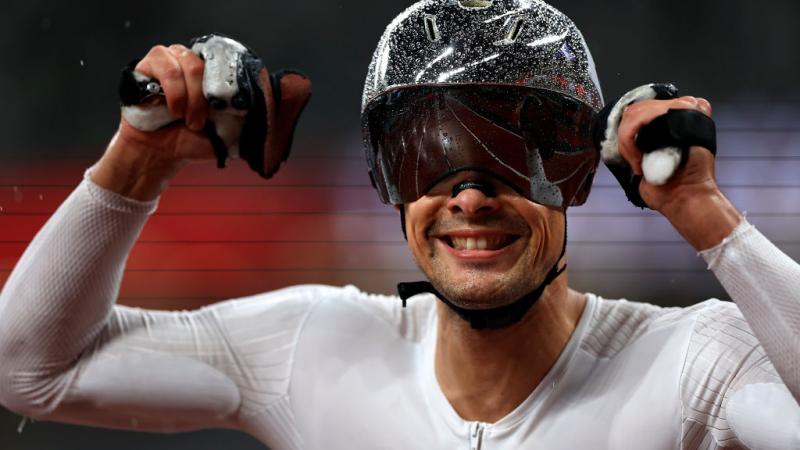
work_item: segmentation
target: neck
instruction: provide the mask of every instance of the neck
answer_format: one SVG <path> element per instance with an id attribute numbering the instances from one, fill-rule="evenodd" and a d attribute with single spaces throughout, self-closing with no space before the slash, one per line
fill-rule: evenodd
<path id="1" fill-rule="evenodd" d="M 554 364 L 576 327 L 585 306 L 585 296 L 568 288 L 566 272 L 546 288 L 539 300 L 518 323 L 502 329 L 476 330 L 443 303 L 437 301 L 438 324 L 435 363 L 436 376 L 443 393 L 459 415 L 466 420 L 494 423 L 512 411 L 529 396 Z"/>

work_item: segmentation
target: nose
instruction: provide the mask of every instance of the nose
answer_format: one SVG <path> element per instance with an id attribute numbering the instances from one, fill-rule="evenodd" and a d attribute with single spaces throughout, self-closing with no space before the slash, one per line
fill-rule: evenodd
<path id="1" fill-rule="evenodd" d="M 496 198 L 496 193 L 494 187 L 490 182 L 483 180 L 473 180 L 471 179 L 458 182 L 452 187 L 452 195 L 447 204 L 448 209 L 454 214 L 461 213 L 471 216 L 482 214 L 489 214 L 499 209 L 499 204 Z"/>

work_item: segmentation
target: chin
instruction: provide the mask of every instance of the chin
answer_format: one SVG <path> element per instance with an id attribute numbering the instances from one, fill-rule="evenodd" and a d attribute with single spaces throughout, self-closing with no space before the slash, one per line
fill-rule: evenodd
<path id="1" fill-rule="evenodd" d="M 514 282 L 509 277 L 495 274 L 491 275 L 483 274 L 469 274 L 468 276 L 454 278 L 450 277 L 446 280 L 431 278 L 432 284 L 453 303 L 461 307 L 469 309 L 489 309 L 506 305 L 512 303 L 524 294 L 520 281 Z"/>

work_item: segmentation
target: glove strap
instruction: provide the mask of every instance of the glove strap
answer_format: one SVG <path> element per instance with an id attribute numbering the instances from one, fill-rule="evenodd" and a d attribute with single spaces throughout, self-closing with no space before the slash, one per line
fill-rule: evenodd
<path id="1" fill-rule="evenodd" d="M 716 132 L 715 121 L 700 111 L 685 109 L 671 109 L 666 113 L 660 116 L 641 128 L 636 139 L 636 145 L 645 154 L 666 147 L 676 147 L 687 149 L 692 146 L 700 146 L 709 150 L 712 154 L 716 156 Z M 682 165 L 686 162 L 688 152 L 683 152 Z"/>

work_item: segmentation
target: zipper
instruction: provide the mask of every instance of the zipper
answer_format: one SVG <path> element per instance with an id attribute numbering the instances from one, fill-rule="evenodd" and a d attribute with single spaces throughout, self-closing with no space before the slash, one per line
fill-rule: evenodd
<path id="1" fill-rule="evenodd" d="M 485 426 L 486 425 L 480 422 L 476 422 L 471 425 L 470 436 L 470 450 L 482 450 L 483 437 Z"/>

